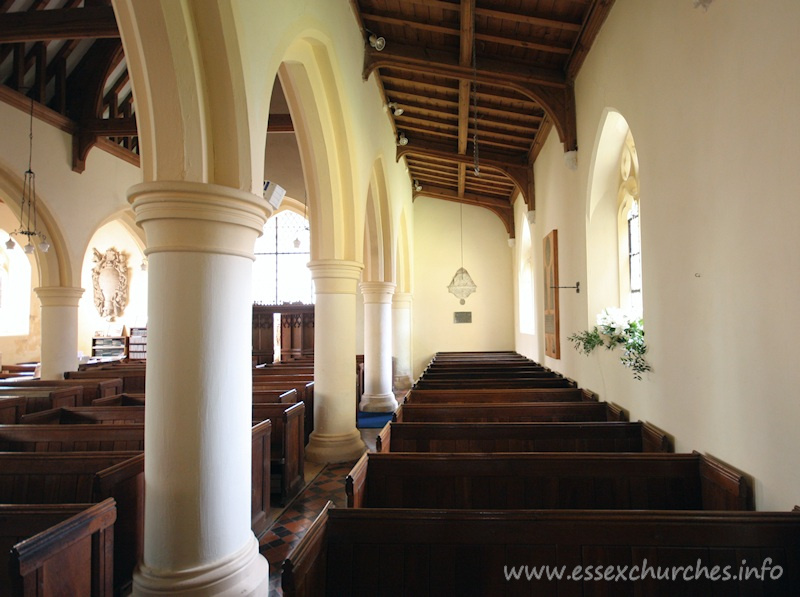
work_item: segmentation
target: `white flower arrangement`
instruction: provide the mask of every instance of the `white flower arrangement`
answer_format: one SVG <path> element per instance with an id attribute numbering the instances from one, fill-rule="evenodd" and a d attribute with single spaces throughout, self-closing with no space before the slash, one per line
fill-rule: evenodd
<path id="1" fill-rule="evenodd" d="M 647 351 L 647 347 L 644 341 L 643 320 L 641 316 L 629 314 L 620 308 L 605 308 L 597 317 L 597 325 L 590 330 L 583 331 L 569 336 L 568 340 L 574 343 L 576 350 L 587 355 L 600 345 L 609 350 L 619 347 L 623 350 L 620 360 L 624 366 L 632 369 L 634 378 L 641 381 L 643 372 L 653 370 L 644 357 Z"/>

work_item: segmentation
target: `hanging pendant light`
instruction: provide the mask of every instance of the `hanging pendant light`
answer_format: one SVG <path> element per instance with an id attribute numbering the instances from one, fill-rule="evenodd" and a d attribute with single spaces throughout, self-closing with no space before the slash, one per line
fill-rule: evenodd
<path id="1" fill-rule="evenodd" d="M 460 304 L 465 305 L 465 299 L 478 289 L 467 270 L 463 266 L 463 204 L 460 202 L 461 253 L 461 266 L 456 272 L 447 288 L 450 293 L 460 299 Z"/>
<path id="2" fill-rule="evenodd" d="M 50 247 L 45 234 L 37 230 L 35 175 L 32 169 L 33 121 L 34 101 L 31 97 L 29 133 L 29 156 L 28 167 L 24 174 L 23 189 L 20 205 L 20 227 L 9 235 L 23 235 L 27 237 L 27 242 L 22 250 L 27 254 L 31 254 L 35 250 L 33 240 L 38 237 L 39 241 L 37 246 L 41 252 L 46 253 Z M 7 249 L 12 250 L 16 244 L 10 236 L 6 243 Z"/>

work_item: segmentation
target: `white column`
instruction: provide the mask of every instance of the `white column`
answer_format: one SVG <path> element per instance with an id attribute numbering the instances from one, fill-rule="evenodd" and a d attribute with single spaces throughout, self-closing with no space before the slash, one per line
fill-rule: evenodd
<path id="1" fill-rule="evenodd" d="M 149 280 L 148 297 L 148 351 L 145 429 L 145 534 L 143 559 L 134 574 L 134 596 L 174 595 L 195 596 L 267 595 L 269 567 L 250 528 L 252 380 L 251 363 L 252 273 L 253 245 L 267 218 L 269 208 L 263 198 L 238 190 L 210 184 L 171 181 L 143 183 L 130 188 L 129 195 L 137 221 L 146 232 Z"/>
<path id="2" fill-rule="evenodd" d="M 360 402 L 360 410 L 367 412 L 394 412 L 398 406 L 392 390 L 392 297 L 395 287 L 394 283 L 380 282 L 365 282 L 360 285 L 364 300 L 364 380 L 365 390 Z"/>
<path id="3" fill-rule="evenodd" d="M 77 351 L 78 339 L 78 309 L 79 301 L 84 291 L 82 288 L 62 287 L 40 287 L 34 289 L 41 303 L 41 379 L 63 379 L 64 372 L 76 370 L 78 363 Z"/>
<path id="4" fill-rule="evenodd" d="M 307 460 L 319 463 L 342 462 L 356 459 L 367 449 L 356 426 L 355 293 L 363 265 L 356 262 L 341 260 L 316 260 L 308 264 L 315 286 L 316 299 L 315 310 L 315 345 L 314 368 L 315 391 L 314 428 L 305 451 Z"/>
<path id="5" fill-rule="evenodd" d="M 393 339 L 395 363 L 394 388 L 402 390 L 410 389 L 413 383 L 411 359 L 411 326 L 412 322 L 411 315 L 412 295 L 408 293 L 395 293 L 393 297 L 392 309 Z"/>

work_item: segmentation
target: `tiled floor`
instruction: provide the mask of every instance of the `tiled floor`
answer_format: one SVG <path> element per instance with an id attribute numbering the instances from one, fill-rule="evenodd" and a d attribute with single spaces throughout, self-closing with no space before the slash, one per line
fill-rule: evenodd
<path id="1" fill-rule="evenodd" d="M 344 488 L 345 478 L 355 462 L 326 465 L 322 467 L 306 462 L 306 489 L 282 511 L 278 513 L 275 521 L 260 542 L 261 552 L 270 563 L 270 597 L 282 596 L 280 585 L 282 563 L 295 547 L 328 500 L 332 501 L 336 507 L 346 507 L 346 498 Z M 370 450 L 375 450 L 375 437 L 379 430 L 375 429 L 361 429 L 362 437 Z"/>

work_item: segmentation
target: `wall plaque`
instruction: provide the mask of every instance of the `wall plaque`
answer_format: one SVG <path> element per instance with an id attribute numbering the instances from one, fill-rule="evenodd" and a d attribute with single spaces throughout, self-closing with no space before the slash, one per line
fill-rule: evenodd
<path id="1" fill-rule="evenodd" d="M 454 323 L 458 324 L 461 323 L 472 323 L 472 312 L 454 312 Z"/>

